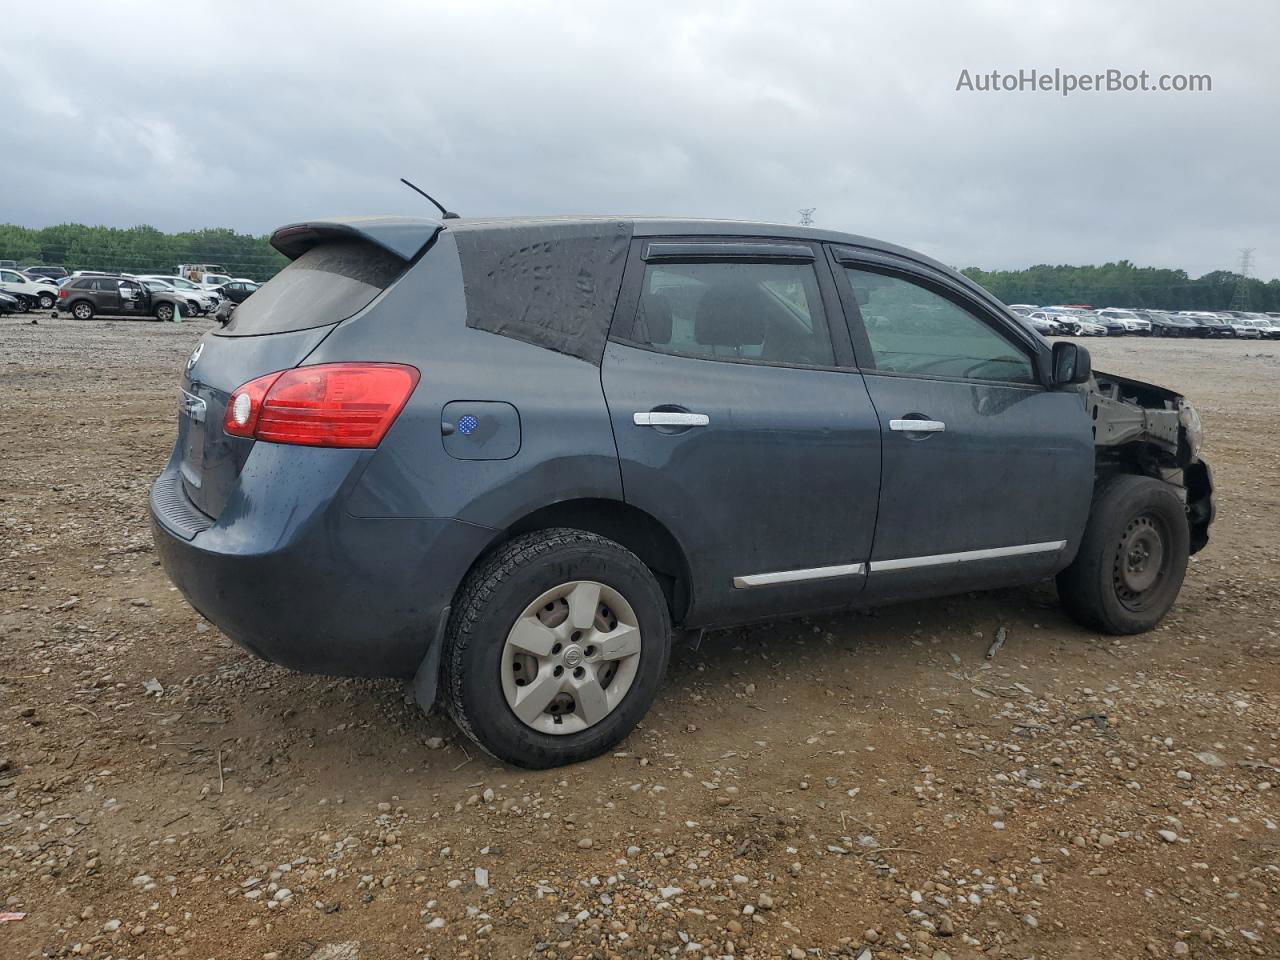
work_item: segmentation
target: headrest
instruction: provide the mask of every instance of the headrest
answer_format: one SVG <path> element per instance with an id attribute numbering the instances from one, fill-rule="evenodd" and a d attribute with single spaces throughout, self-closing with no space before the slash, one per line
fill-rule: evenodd
<path id="1" fill-rule="evenodd" d="M 662 294 L 649 293 L 642 296 L 635 332 L 635 336 L 638 341 L 654 344 L 668 344 L 672 338 L 673 312 L 668 298 Z"/>
<path id="2" fill-rule="evenodd" d="M 713 287 L 703 294 L 697 307 L 694 329 L 695 340 L 701 345 L 738 347 L 759 345 L 764 341 L 767 323 L 766 317 L 772 306 L 764 292 L 753 282 L 731 281 Z"/>

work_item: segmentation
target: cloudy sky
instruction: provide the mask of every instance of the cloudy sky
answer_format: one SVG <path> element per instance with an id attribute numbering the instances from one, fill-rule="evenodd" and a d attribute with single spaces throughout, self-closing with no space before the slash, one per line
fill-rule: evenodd
<path id="1" fill-rule="evenodd" d="M 1004 267 L 1120 259 L 1199 272 L 1235 266 L 1241 247 L 1255 247 L 1256 275 L 1280 276 L 1280 123 L 1280 3 L 1174 2 L 775 3 L 365 2 L 66 2 L 55 16 L 6 17 L 0 71 L 0 109 L 7 137 L 0 155 L 0 220 L 36 226 L 68 221 L 181 229 L 220 225 L 258 234 L 284 222 L 327 214 L 425 213 L 425 203 L 396 182 L 407 175 L 465 215 L 565 212 L 642 213 L 795 221 L 800 207 L 814 207 L 818 225 L 898 241 L 958 266 Z M 1088 74 L 1106 71 L 1212 75 L 1211 93 L 1058 93 L 956 91 L 960 75 L 1033 69 Z"/>

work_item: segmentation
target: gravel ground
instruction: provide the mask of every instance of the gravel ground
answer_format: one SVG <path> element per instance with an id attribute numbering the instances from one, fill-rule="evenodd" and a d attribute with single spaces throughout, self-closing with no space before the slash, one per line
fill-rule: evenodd
<path id="1" fill-rule="evenodd" d="M 173 441 L 177 371 L 207 323 L 0 321 L 0 922 L 3 957 L 222 958 L 345 960 L 403 957 L 813 957 L 1017 957 L 1280 956 L 1280 659 L 1277 525 L 1280 517 L 1280 343 L 1090 340 L 1099 367 L 1184 390 L 1202 410 L 1220 510 L 1209 548 L 1193 560 L 1178 608 L 1154 633 L 1120 640 L 1088 633 L 1066 620 L 1049 585 L 722 632 L 676 654 L 660 702 L 618 753 L 564 770 L 528 774 L 479 757 L 443 717 L 421 715 L 399 684 L 302 676 L 252 659 L 203 622 L 165 581 L 150 547 L 145 496 Z M 1008 639 L 993 660 L 984 655 L 1000 627 Z"/>

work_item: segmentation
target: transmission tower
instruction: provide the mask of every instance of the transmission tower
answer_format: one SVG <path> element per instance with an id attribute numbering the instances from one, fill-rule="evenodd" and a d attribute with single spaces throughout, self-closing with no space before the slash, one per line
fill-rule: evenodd
<path id="1" fill-rule="evenodd" d="M 813 224 L 813 215 L 817 208 L 801 208 L 799 211 L 800 217 L 799 224 L 805 226 L 809 226 Z"/>
<path id="2" fill-rule="evenodd" d="M 1228 309 L 1249 312 L 1251 304 L 1249 285 L 1249 275 L 1254 248 L 1243 248 L 1241 252 L 1239 271 L 1239 276 L 1230 305 Z"/>

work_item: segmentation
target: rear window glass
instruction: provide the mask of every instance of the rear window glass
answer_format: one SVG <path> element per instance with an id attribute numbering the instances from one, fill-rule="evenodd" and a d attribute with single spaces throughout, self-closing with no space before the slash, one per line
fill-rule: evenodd
<path id="1" fill-rule="evenodd" d="M 237 307 L 230 321 L 218 334 L 233 336 L 249 336 L 297 331 L 336 323 L 357 313 L 394 282 L 406 268 L 406 262 L 384 249 L 359 241 L 322 244 L 304 253 Z"/>

